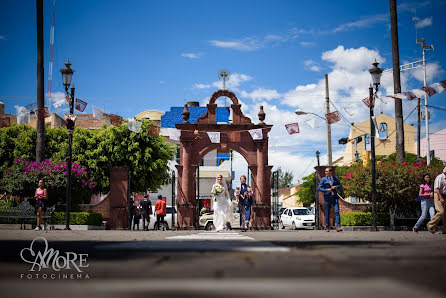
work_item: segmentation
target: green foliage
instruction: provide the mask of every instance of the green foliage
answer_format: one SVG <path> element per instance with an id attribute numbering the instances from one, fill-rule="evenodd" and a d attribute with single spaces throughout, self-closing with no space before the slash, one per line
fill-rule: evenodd
<path id="1" fill-rule="evenodd" d="M 380 210 L 386 211 L 396 207 L 406 209 L 418 208 L 419 203 L 417 199 L 420 184 L 424 173 L 429 173 L 433 181 L 438 174 L 441 173 L 443 166 L 441 162 L 432 164 L 428 166 L 422 161 L 413 163 L 407 162 L 398 163 L 389 159 L 383 159 L 376 164 L 376 186 L 377 194 L 376 199 Z M 341 179 L 346 196 L 351 196 L 365 199 L 371 202 L 371 168 L 360 165 L 352 165 Z"/>
<path id="2" fill-rule="evenodd" d="M 279 188 L 289 188 L 292 186 L 292 182 L 294 178 L 292 172 L 284 171 L 280 168 L 282 167 L 278 167 L 277 172 L 278 170 L 279 180 Z"/>
<path id="3" fill-rule="evenodd" d="M 341 214 L 341 225 L 346 226 L 372 226 L 373 222 L 372 212 L 349 212 L 351 213 L 347 213 Z M 390 225 L 390 218 L 388 213 L 377 213 L 377 218 L 376 218 L 378 227 L 379 226 L 386 226 Z"/>
<path id="4" fill-rule="evenodd" d="M 149 189 L 156 190 L 170 178 L 168 162 L 173 159 L 177 146 L 171 146 L 161 137 L 154 137 L 147 134 L 148 126 L 152 123 L 148 120 L 143 120 L 140 134 L 128 131 L 128 122 L 123 122 L 119 127 L 111 126 L 96 130 L 76 128 L 73 137 L 73 161 L 86 167 L 89 175 L 96 183 L 95 192 L 108 192 L 110 187 L 109 168 L 115 166 L 123 166 L 129 168 L 131 175 L 131 185 L 132 191 L 143 192 Z M 35 160 L 36 144 L 36 130 L 26 125 L 13 125 L 9 127 L 0 129 L 0 175 L 3 175 L 5 169 L 13 166 L 14 161 L 20 158 L 29 161 Z M 47 158 L 53 160 L 64 160 L 68 150 L 68 135 L 65 129 L 46 128 L 45 133 L 45 140 L 46 144 L 45 151 Z M 21 195 L 28 196 L 32 195 L 38 181 L 33 181 L 33 188 L 22 187 Z M 6 191 L 3 181 L 0 185 L 0 190 Z M 15 190 L 19 188 L 19 182 L 16 182 Z M 66 196 L 60 193 L 61 198 Z"/>
<path id="5" fill-rule="evenodd" d="M 98 226 L 102 225 L 102 214 L 98 213 L 88 212 L 70 212 L 70 225 L 94 225 Z M 65 212 L 55 212 L 54 215 L 55 224 L 65 224 L 66 222 Z M 15 218 L 0 218 L 0 224 L 20 224 L 21 219 Z M 24 223 L 31 224 L 36 224 L 36 219 L 26 219 Z M 44 220 L 49 224 L 51 223 L 51 219 L 47 218 Z"/>
<path id="6" fill-rule="evenodd" d="M 315 199 L 315 173 L 313 173 L 301 179 L 304 181 L 300 184 L 301 188 L 297 191 L 297 195 L 299 196 L 299 201 L 305 205 L 314 203 Z"/>

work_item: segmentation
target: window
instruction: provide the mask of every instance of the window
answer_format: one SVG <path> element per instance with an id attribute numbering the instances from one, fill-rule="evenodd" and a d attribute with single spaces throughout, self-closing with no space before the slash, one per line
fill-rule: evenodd
<path id="1" fill-rule="evenodd" d="M 387 124 L 383 122 L 379 124 L 379 135 L 378 135 L 380 140 L 384 140 L 388 138 L 388 133 Z"/>
<path id="2" fill-rule="evenodd" d="M 311 215 L 311 212 L 307 209 L 294 209 L 293 211 L 294 215 Z"/>

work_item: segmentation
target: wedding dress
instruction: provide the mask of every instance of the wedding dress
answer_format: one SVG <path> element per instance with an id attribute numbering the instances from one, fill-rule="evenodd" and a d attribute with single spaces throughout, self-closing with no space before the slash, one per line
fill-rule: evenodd
<path id="1" fill-rule="evenodd" d="M 233 211 L 232 202 L 229 196 L 228 188 L 224 179 L 220 185 L 224 187 L 224 191 L 218 195 L 214 195 L 214 205 L 213 207 L 214 211 L 213 218 L 213 223 L 215 227 L 216 231 L 222 231 L 226 225 L 226 222 L 232 223 Z M 218 182 L 215 183 L 218 184 Z"/>

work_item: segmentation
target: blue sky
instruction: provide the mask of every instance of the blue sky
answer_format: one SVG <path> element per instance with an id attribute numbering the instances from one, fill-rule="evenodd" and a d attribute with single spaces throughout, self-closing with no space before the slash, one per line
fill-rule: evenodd
<path id="1" fill-rule="evenodd" d="M 323 115 L 324 93 L 324 74 L 328 73 L 331 100 L 348 121 L 357 123 L 366 119 L 368 111 L 361 99 L 367 96 L 370 77 L 367 71 L 375 57 L 385 70 L 392 66 L 389 6 L 389 1 L 239 1 L 60 1 L 56 3 L 53 85 L 52 92 L 58 98 L 63 90 L 59 71 L 68 57 L 75 71 L 73 82 L 76 88 L 76 96 L 89 103 L 85 113 L 91 113 L 92 104 L 127 118 L 149 109 L 167 111 L 172 106 L 181 106 L 187 101 L 196 100 L 204 104 L 212 93 L 221 87 L 216 74 L 223 68 L 231 72 L 228 88 L 236 93 L 243 105 L 243 110 L 256 123 L 258 109 L 261 104 L 265 105 L 266 122 L 275 125 L 270 135 L 270 149 L 269 164 L 291 170 L 297 178 L 309 174 L 315 162 L 314 151 L 319 149 L 326 161 L 325 124 L 319 121 L 319 128 L 312 128 L 303 121 L 312 118 L 293 114 L 297 108 Z M 36 14 L 35 1 L 10 1 L 0 1 L 0 100 L 6 103 L 7 113 L 15 113 L 14 105 L 24 105 L 35 101 L 36 87 Z M 400 64 L 421 59 L 421 49 L 415 43 L 415 27 L 412 18 L 415 14 L 419 18 L 417 34 L 435 47 L 435 52 L 428 52 L 428 84 L 446 79 L 446 41 L 444 36 L 446 1 L 398 1 Z M 49 41 L 53 0 L 44 0 L 45 92 L 47 92 Z M 343 147 L 336 144 L 337 140 L 348 135 L 349 126 L 344 121 L 332 126 L 334 159 L 342 154 Z M 403 91 L 422 87 L 422 73 L 419 69 L 402 73 Z M 432 132 L 446 127 L 445 111 L 432 110 Z M 392 75 L 387 73 L 382 80 L 383 95 L 393 93 Z M 288 136 L 283 124 L 299 121 L 301 134 Z M 429 101 L 430 105 L 444 107 L 445 93 L 432 96 Z M 383 113 L 394 115 L 394 103 L 386 98 L 387 104 L 383 104 Z M 415 106 L 413 102 L 403 101 L 405 118 Z M 413 113 L 406 122 L 412 123 L 417 119 Z M 241 160 L 240 167 L 246 169 Z"/>

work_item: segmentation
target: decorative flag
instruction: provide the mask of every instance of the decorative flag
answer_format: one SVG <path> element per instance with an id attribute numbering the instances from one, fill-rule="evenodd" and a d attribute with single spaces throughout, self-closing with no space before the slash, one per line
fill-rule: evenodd
<path id="1" fill-rule="evenodd" d="M 446 80 L 443 80 L 440 82 L 444 89 L 445 88 L 446 90 Z"/>
<path id="2" fill-rule="evenodd" d="M 431 84 L 430 87 L 432 87 L 436 92 L 440 94 L 441 93 L 446 89 L 439 83 L 433 83 L 435 84 Z"/>
<path id="3" fill-rule="evenodd" d="M 207 132 L 208 136 L 212 143 L 220 143 L 220 132 Z"/>
<path id="4" fill-rule="evenodd" d="M 68 103 L 66 104 L 70 104 L 70 99 L 68 95 L 65 97 L 65 101 Z"/>
<path id="5" fill-rule="evenodd" d="M 298 123 L 296 122 L 297 123 L 286 124 L 285 127 L 288 133 L 291 134 L 299 133 L 300 132 Z"/>
<path id="6" fill-rule="evenodd" d="M 58 101 L 53 104 L 53 106 L 56 108 L 54 109 L 59 109 L 64 103 L 65 101 L 66 100 L 62 99 Z"/>
<path id="7" fill-rule="evenodd" d="M 255 129 L 249 130 L 249 132 L 253 140 L 262 140 L 263 138 L 263 133 L 261 128 L 257 129 Z"/>
<path id="8" fill-rule="evenodd" d="M 132 119 L 130 121 L 129 119 L 128 126 L 129 130 L 133 132 L 138 133 L 141 131 L 141 127 L 142 123 L 138 121 L 136 121 Z"/>
<path id="9" fill-rule="evenodd" d="M 78 98 L 76 98 L 75 101 L 75 108 L 81 112 L 84 112 L 85 108 L 86 108 L 87 104 L 86 102 Z"/>
<path id="10" fill-rule="evenodd" d="M 372 101 L 370 97 L 367 97 L 362 100 L 367 107 L 370 108 L 372 104 L 373 101 Z"/>
<path id="11" fill-rule="evenodd" d="M 420 98 L 424 96 L 425 95 L 425 91 L 424 91 L 420 89 L 413 89 L 412 91 L 411 89 L 412 94 L 416 96 L 416 98 Z"/>
<path id="12" fill-rule="evenodd" d="M 17 110 L 17 124 L 29 124 L 30 120 L 30 111 L 25 108 L 27 107 L 19 106 L 15 106 L 15 107 Z"/>
<path id="13" fill-rule="evenodd" d="M 104 111 L 101 109 L 97 107 L 93 106 L 92 105 L 93 113 L 93 118 L 98 119 L 96 120 L 101 120 L 103 119 Z"/>
<path id="14" fill-rule="evenodd" d="M 429 97 L 430 97 L 436 93 L 435 89 L 432 88 L 428 86 L 420 88 L 425 91 Z"/>
<path id="15" fill-rule="evenodd" d="M 409 101 L 417 98 L 418 97 L 411 92 L 409 91 L 405 91 L 407 92 L 402 92 L 402 94 L 406 96 Z"/>
<path id="16" fill-rule="evenodd" d="M 319 128 L 319 123 L 316 118 L 311 118 L 313 119 L 308 119 L 304 121 L 310 126 L 310 127 L 314 129 L 315 128 Z"/>
<path id="17" fill-rule="evenodd" d="M 158 137 L 160 132 L 160 127 L 155 125 L 148 125 L 148 135 L 155 137 Z"/>
<path id="18" fill-rule="evenodd" d="M 378 136 L 379 134 L 379 128 L 377 124 L 376 118 L 374 115 L 371 117 L 375 128 L 375 136 Z"/>
<path id="19" fill-rule="evenodd" d="M 330 124 L 336 123 L 336 122 L 340 121 L 340 116 L 338 111 L 336 111 L 326 114 L 326 118 Z"/>
<path id="20" fill-rule="evenodd" d="M 172 140 L 178 140 L 180 139 L 181 131 L 175 128 L 162 128 L 162 130 L 167 130 L 167 136 Z"/>
<path id="21" fill-rule="evenodd" d="M 401 93 L 397 93 L 397 94 L 386 96 L 394 99 L 396 100 L 399 99 L 407 99 L 407 96 Z"/>
<path id="22" fill-rule="evenodd" d="M 350 117 L 354 116 L 354 113 L 352 112 L 348 109 L 350 106 L 348 106 L 344 108 L 345 113 L 349 115 Z"/>

